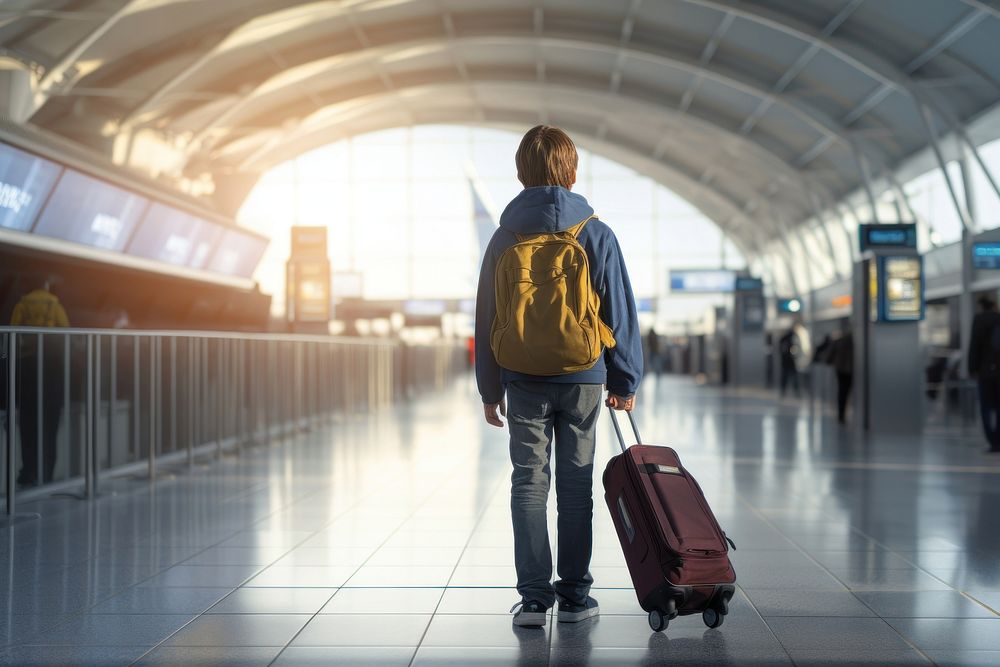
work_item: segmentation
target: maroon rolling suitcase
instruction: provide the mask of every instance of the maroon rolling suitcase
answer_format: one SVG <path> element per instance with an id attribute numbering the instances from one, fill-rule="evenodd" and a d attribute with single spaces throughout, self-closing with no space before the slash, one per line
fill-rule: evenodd
<path id="1" fill-rule="evenodd" d="M 728 556 L 729 547 L 732 543 L 719 526 L 696 480 L 683 467 L 676 452 L 668 447 L 637 444 L 627 449 L 615 414 L 611 409 L 611 418 L 623 453 L 611 458 L 603 475 L 605 497 L 615 525 L 640 605 L 649 613 L 649 625 L 655 631 L 663 631 L 675 616 L 701 613 L 705 624 L 712 629 L 721 626 L 728 611 L 728 604 L 735 591 L 735 573 Z M 641 442 L 633 416 L 627 413 L 637 441 Z"/>

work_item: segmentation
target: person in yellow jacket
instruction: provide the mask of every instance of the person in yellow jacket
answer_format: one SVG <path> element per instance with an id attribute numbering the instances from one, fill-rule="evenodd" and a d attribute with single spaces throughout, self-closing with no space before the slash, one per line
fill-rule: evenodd
<path id="1" fill-rule="evenodd" d="M 63 345 L 52 336 L 43 336 L 42 376 L 38 372 L 38 357 L 37 336 L 25 333 L 20 348 L 17 398 L 18 408 L 18 426 L 21 444 L 21 467 L 18 477 L 18 485 L 33 485 L 38 483 L 39 453 L 44 474 L 42 482 L 52 481 L 56 459 L 57 433 L 63 407 L 63 370 L 60 351 Z M 69 327 L 69 321 L 65 310 L 56 296 L 51 292 L 48 280 L 42 288 L 36 289 L 23 296 L 12 311 L 11 326 L 34 327 Z M 39 433 L 39 408 L 42 416 L 41 433 Z M 42 394 L 41 406 L 38 400 L 40 387 Z"/>

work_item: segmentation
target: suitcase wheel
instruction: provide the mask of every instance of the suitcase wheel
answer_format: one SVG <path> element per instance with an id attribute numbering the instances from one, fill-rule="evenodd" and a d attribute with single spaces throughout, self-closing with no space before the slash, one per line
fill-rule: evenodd
<path id="1" fill-rule="evenodd" d="M 714 629 L 719 627 L 724 623 L 725 614 L 720 610 L 713 608 L 708 608 L 703 611 L 702 617 L 706 627 Z"/>
<path id="2" fill-rule="evenodd" d="M 654 609 L 648 613 L 648 619 L 650 627 L 654 632 L 661 632 L 665 630 L 669 624 L 669 620 L 660 610 Z"/>

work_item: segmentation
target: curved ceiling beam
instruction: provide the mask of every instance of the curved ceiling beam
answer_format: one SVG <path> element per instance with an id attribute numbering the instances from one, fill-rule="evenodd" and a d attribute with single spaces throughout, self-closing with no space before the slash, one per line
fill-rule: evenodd
<path id="1" fill-rule="evenodd" d="M 911 75 L 886 58 L 865 47 L 844 39 L 834 37 L 806 23 L 797 20 L 779 11 L 748 5 L 738 0 L 681 0 L 687 3 L 734 15 L 801 40 L 808 45 L 814 45 L 869 77 L 879 84 L 879 89 L 875 90 L 845 118 L 862 115 L 893 90 L 906 96 L 919 106 L 920 98 L 916 91 L 918 87 Z M 978 0 L 960 0 L 974 8 L 991 13 L 995 16 L 1000 15 L 999 10 Z M 957 114 L 954 104 L 944 98 L 936 101 L 938 113 Z"/>
<path id="2" fill-rule="evenodd" d="M 584 125 L 571 118 L 561 118 L 556 110 L 551 117 L 578 138 L 582 146 L 594 147 L 595 151 L 650 176 L 684 196 L 723 228 L 746 236 L 743 241 L 749 246 L 760 232 L 778 233 L 775 221 L 766 218 L 756 218 L 744 210 L 745 206 L 693 177 L 677 167 L 652 158 L 645 146 L 632 144 L 616 137 L 613 141 L 596 137 L 597 127 Z M 253 161 L 254 170 L 263 171 L 320 145 L 363 133 L 405 125 L 405 120 L 388 100 L 380 98 L 375 102 L 383 107 L 379 109 L 370 104 L 355 106 L 349 118 L 328 116 L 321 122 L 312 123 L 309 128 L 290 135 L 277 134 L 246 159 Z M 508 128 L 517 123 L 517 129 L 523 129 L 525 123 L 538 122 L 535 112 L 512 109 L 494 110 L 488 109 L 484 125 L 502 123 Z M 434 107 L 430 114 L 425 114 L 425 122 L 469 122 L 469 107 L 460 105 Z M 440 89 L 431 87 L 425 94 L 430 100 L 441 99 Z"/>
<path id="3" fill-rule="evenodd" d="M 674 50 L 631 43 L 608 37 L 599 27 L 591 32 L 581 30 L 570 33 L 560 33 L 545 31 L 540 34 L 530 30 L 496 30 L 487 35 L 477 35 L 476 39 L 496 40 L 521 43 L 528 42 L 532 45 L 548 43 L 598 51 L 603 54 L 623 55 L 627 58 L 639 58 L 656 65 L 683 71 L 692 76 L 698 76 L 756 98 L 763 103 L 782 108 L 821 135 L 819 139 L 827 144 L 837 142 L 849 150 L 853 150 L 847 128 L 817 108 L 793 96 L 774 92 L 771 87 L 746 75 L 712 63 L 704 63 L 700 60 Z M 449 42 L 443 34 L 436 33 L 419 40 L 410 40 L 405 44 L 439 44 L 447 49 Z M 184 71 L 185 77 L 211 65 L 212 57 L 199 58 L 194 70 Z M 874 157 L 880 163 L 887 161 L 883 151 L 875 151 Z M 456 32 L 450 43 L 459 42 L 466 38 Z M 401 50 L 403 45 L 381 45 L 392 49 Z M 296 22 L 289 33 L 303 26 Z M 130 116 L 134 120 L 138 115 L 134 111 Z M 862 149 L 872 151 L 870 144 Z M 151 97 L 159 99 L 158 91 Z M 271 57 L 265 53 L 262 58 Z"/>
<path id="4" fill-rule="evenodd" d="M 750 150 L 745 136 L 724 132 L 713 125 L 713 132 L 721 138 L 717 141 L 702 139 L 671 125 L 668 119 L 661 119 L 662 107 L 642 99 L 609 93 L 605 86 L 592 86 L 585 90 L 580 84 L 568 85 L 513 80 L 499 74 L 497 81 L 475 83 L 479 89 L 501 93 L 506 100 L 526 100 L 522 106 L 533 111 L 532 123 L 539 122 L 538 112 L 543 109 L 580 117 L 581 102 L 596 116 L 592 131 L 601 126 L 601 120 L 618 115 L 627 119 L 648 119 L 648 129 L 644 129 L 645 145 L 635 150 L 646 153 L 653 161 L 685 156 L 687 163 L 700 171 L 689 176 L 707 186 L 710 182 L 732 183 L 742 199 L 740 206 L 749 208 L 760 204 L 764 197 L 782 197 L 797 214 L 807 212 L 809 204 L 798 185 L 803 176 L 773 154 L 768 153 L 755 144 L 748 156 L 755 174 L 765 173 L 777 175 L 754 181 L 747 178 L 748 161 L 727 163 L 724 144 L 733 141 Z M 303 130 L 310 131 L 310 126 L 342 123 L 386 107 L 399 111 L 395 96 L 379 93 L 360 98 L 346 99 L 312 114 L 295 125 L 271 129 L 261 128 L 256 132 L 272 134 L 274 150 L 266 143 L 253 152 L 265 155 L 296 139 Z M 443 83 L 407 86 L 399 89 L 411 111 L 418 115 L 422 106 L 434 108 L 439 100 L 455 93 L 466 93 L 469 85 L 453 79 Z M 234 132 L 237 138 L 205 154 L 205 159 L 218 163 L 238 161 L 239 169 L 259 170 L 255 153 L 248 157 L 238 146 L 250 143 L 249 134 Z M 517 105 L 516 101 L 505 107 L 480 101 L 484 112 Z M 474 121 L 472 114 L 460 121 Z M 686 122 L 691 118 L 682 114 L 681 121 Z M 716 177 L 706 179 L 706 172 Z"/>
<path id="5" fill-rule="evenodd" d="M 315 93 L 308 85 L 324 76 L 326 65 L 339 71 L 355 68 L 368 72 L 367 65 L 376 59 L 391 58 L 396 54 L 431 49 L 447 50 L 449 46 L 438 39 L 424 39 L 362 51 L 322 58 L 291 69 L 267 80 L 254 90 L 235 102 L 233 106 L 195 136 L 195 140 L 200 141 L 209 137 L 214 127 L 253 107 L 258 102 L 271 95 L 280 95 L 282 88 L 295 89 L 300 87 Z M 757 158 L 765 159 L 768 168 L 780 170 L 789 175 L 797 174 L 800 166 L 789 163 L 750 137 L 728 129 L 721 124 L 708 122 L 670 107 L 658 106 L 656 112 L 723 136 L 741 151 L 751 146 Z M 455 42 L 473 46 L 500 43 L 517 48 L 526 48 L 538 41 L 525 33 L 457 38 Z M 599 43 L 573 36 L 550 36 L 541 41 L 559 46 L 595 50 L 603 54 L 617 53 L 622 50 L 617 44 L 609 42 Z M 689 61 L 679 63 L 674 58 L 635 49 L 624 49 L 629 57 L 648 58 L 657 65 L 671 67 L 694 65 Z M 657 90 L 650 90 L 649 98 L 655 98 L 663 94 Z M 837 135 L 840 140 L 847 142 L 851 139 L 844 135 Z M 767 92 L 757 88 L 761 96 Z M 314 101 L 309 101 L 310 106 L 314 108 Z"/>

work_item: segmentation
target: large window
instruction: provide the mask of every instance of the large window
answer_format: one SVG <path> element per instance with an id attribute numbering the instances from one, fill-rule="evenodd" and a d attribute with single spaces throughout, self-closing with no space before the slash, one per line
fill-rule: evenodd
<path id="1" fill-rule="evenodd" d="M 323 147 L 277 167 L 264 176 L 241 210 L 240 222 L 274 239 L 255 275 L 265 291 L 274 294 L 275 312 L 283 312 L 285 262 L 289 253 L 289 227 L 294 224 L 327 226 L 333 272 L 361 272 L 365 299 L 400 299 L 467 298 L 475 295 L 479 267 L 480 247 L 473 216 L 473 194 L 469 178 L 477 179 L 495 219 L 521 188 L 514 168 L 514 154 L 521 135 L 488 129 L 450 126 L 418 126 L 363 135 Z M 669 267 L 743 268 L 744 258 L 712 222 L 676 194 L 630 169 L 581 149 L 575 191 L 587 197 L 600 217 L 615 230 L 628 263 L 634 289 L 639 299 L 664 296 Z M 678 309 L 704 309 L 704 298 L 696 304 L 688 299 Z"/>

